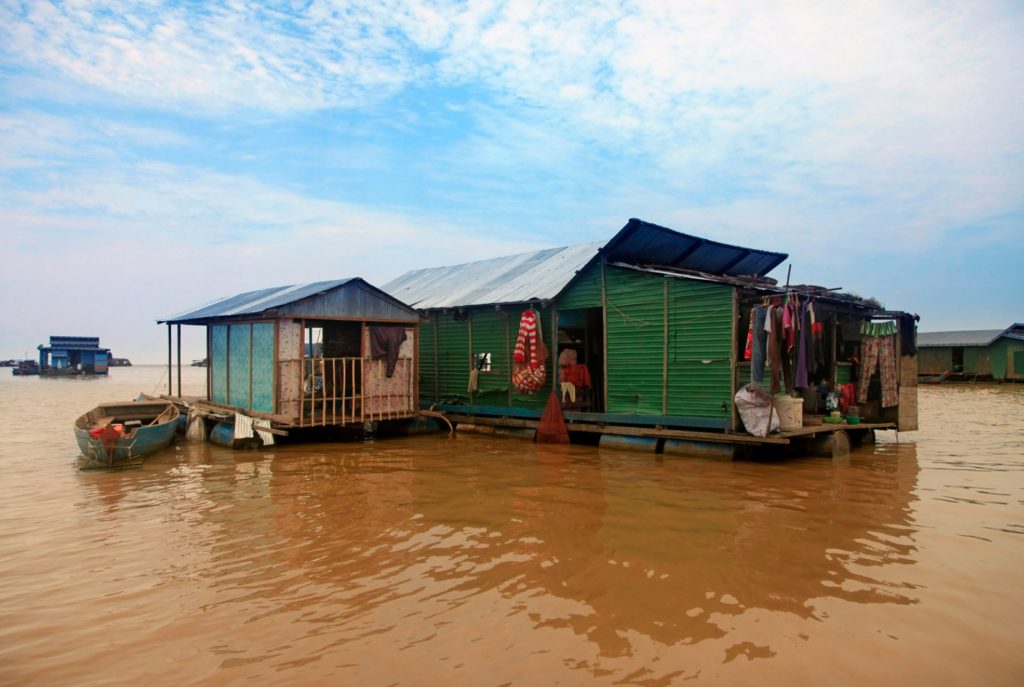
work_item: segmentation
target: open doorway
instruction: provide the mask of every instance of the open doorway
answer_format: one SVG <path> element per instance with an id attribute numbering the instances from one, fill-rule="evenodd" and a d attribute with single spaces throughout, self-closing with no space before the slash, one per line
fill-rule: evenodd
<path id="1" fill-rule="evenodd" d="M 603 412 L 604 384 L 604 328 L 601 308 L 564 310 L 558 313 L 558 342 L 559 358 L 557 362 L 558 382 L 557 388 L 564 410 L 582 412 Z"/>

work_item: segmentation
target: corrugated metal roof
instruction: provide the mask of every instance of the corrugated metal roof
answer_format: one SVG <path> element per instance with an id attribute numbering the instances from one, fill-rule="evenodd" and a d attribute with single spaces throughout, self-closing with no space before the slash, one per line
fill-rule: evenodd
<path id="1" fill-rule="evenodd" d="M 604 241 L 550 249 L 451 266 L 423 269 L 411 271 L 384 285 L 383 290 L 418 309 L 472 306 L 545 300 L 555 297 L 584 266 L 597 255 Z"/>
<path id="2" fill-rule="evenodd" d="M 920 332 L 917 336 L 917 347 L 983 346 L 988 346 L 1009 330 L 968 330 L 966 331 Z"/>
<path id="3" fill-rule="evenodd" d="M 629 263 L 639 265 L 658 265 L 698 271 L 716 275 L 737 276 L 746 275 L 763 276 L 787 259 L 787 254 L 753 249 L 730 245 L 686 234 L 658 225 L 632 218 L 620 232 L 608 242 L 604 249 L 609 261 Z"/>
<path id="4" fill-rule="evenodd" d="M 553 299 L 567 286 L 577 273 L 601 252 L 605 252 L 609 261 L 641 265 L 660 265 L 728 276 L 751 275 L 762 276 L 786 259 L 788 255 L 733 246 L 695 237 L 632 218 L 610 241 L 581 244 L 456 265 L 410 271 L 381 287 L 397 298 L 419 309 L 490 305 Z"/>
<path id="5" fill-rule="evenodd" d="M 350 317 L 368 319 L 400 319 L 414 322 L 418 320 L 418 316 L 413 309 L 383 291 L 359 278 L 350 278 L 276 287 L 247 292 L 223 298 L 201 307 L 157 322 L 164 323 L 199 323 L 224 318 L 255 316 L 270 310 L 297 316 L 322 317 Z"/>

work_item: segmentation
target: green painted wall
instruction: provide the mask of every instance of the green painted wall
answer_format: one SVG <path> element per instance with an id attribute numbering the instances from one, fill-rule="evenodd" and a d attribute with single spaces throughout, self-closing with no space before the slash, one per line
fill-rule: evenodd
<path id="1" fill-rule="evenodd" d="M 952 361 L 952 352 L 950 348 L 929 348 L 918 348 L 918 373 L 923 375 L 925 374 L 936 375 L 948 371 L 952 371 L 953 366 Z"/>
<path id="2" fill-rule="evenodd" d="M 1024 342 L 1002 337 L 990 347 L 992 352 L 992 374 L 994 379 L 1024 380 Z"/>
<path id="3" fill-rule="evenodd" d="M 1001 338 L 988 347 L 972 346 L 963 348 L 963 374 L 991 375 L 994 380 L 1008 379 L 1013 380 L 1024 379 L 1024 366 L 1015 364 L 1017 354 L 1024 351 L 1024 342 L 1006 338 Z M 919 349 L 919 374 L 938 374 L 953 368 L 951 347 L 928 347 Z"/>
<path id="4" fill-rule="evenodd" d="M 726 285 L 682 279 L 669 279 L 669 318 L 668 415 L 729 419 L 732 405 L 732 358 L 733 288 Z"/>
<path id="5" fill-rule="evenodd" d="M 496 311 L 492 307 L 469 311 L 458 319 L 451 313 L 429 312 L 429 321 L 421 326 L 420 365 L 421 376 L 420 391 L 421 402 L 430 403 L 438 402 L 482 406 L 508 406 L 512 372 L 510 359 L 517 338 L 519 321 L 522 309 L 518 308 Z M 524 397 L 512 392 L 512 406 L 524 408 L 544 408 L 552 383 L 550 358 L 546 363 L 548 374 L 545 391 Z M 478 391 L 471 395 L 468 390 L 470 371 L 476 353 L 490 353 L 492 372 L 478 375 Z M 551 344 L 551 309 L 541 310 L 543 334 L 550 350 Z M 437 341 L 436 352 L 434 343 L 436 330 Z"/>
<path id="6" fill-rule="evenodd" d="M 664 320 L 665 298 L 665 277 L 609 267 L 606 270 L 607 412 L 621 414 L 662 415 L 663 395 L 663 364 L 665 339 Z"/>
<path id="7" fill-rule="evenodd" d="M 435 344 L 436 324 L 433 317 L 428 321 L 420 324 L 420 335 L 418 348 L 419 362 L 419 388 L 420 400 L 429 404 L 437 402 L 437 378 L 435 364 Z"/>
<path id="8" fill-rule="evenodd" d="M 607 324 L 608 413 L 661 416 L 667 404 L 668 415 L 729 420 L 732 396 L 733 288 L 726 285 L 674 278 L 609 267 L 606 272 Z M 455 320 L 454 313 L 429 313 L 429 322 L 421 326 L 420 362 L 421 378 L 421 401 L 508 407 L 511 382 L 511 354 L 515 346 L 522 307 L 499 310 L 479 308 Z M 591 266 L 556 304 L 560 311 L 602 306 L 601 265 Z M 542 410 L 553 385 L 556 363 L 554 357 L 552 309 L 540 311 L 544 339 L 552 353 L 546 362 L 547 383 L 543 392 L 525 397 L 511 392 L 512 407 Z M 477 392 L 470 397 L 468 383 L 472 361 L 477 353 L 491 353 L 492 372 L 479 374 Z M 435 385 L 435 330 L 437 337 L 436 363 L 441 373 Z M 666 345 L 668 350 L 667 388 L 665 362 Z M 668 336 L 666 340 L 666 305 L 668 312 Z"/>
<path id="9" fill-rule="evenodd" d="M 559 299 L 558 306 L 559 311 L 590 308 L 602 308 L 602 294 L 601 271 L 599 265 L 594 265 L 579 275 L 576 280 Z"/>
<path id="10" fill-rule="evenodd" d="M 472 399 L 474 405 L 503 406 L 508 405 L 509 373 L 509 356 L 511 351 L 506 333 L 507 322 L 511 314 L 488 309 L 472 312 L 472 352 L 475 358 L 477 354 L 490 354 L 490 372 L 481 371 L 478 376 L 478 389 Z"/>
<path id="11" fill-rule="evenodd" d="M 993 374 L 993 347 L 964 347 L 964 373 L 987 375 Z M 1005 368 L 1005 363 L 1001 367 Z"/>
<path id="12" fill-rule="evenodd" d="M 463 403 L 468 401 L 468 384 L 470 365 L 469 336 L 469 322 L 467 318 L 456 319 L 454 313 L 443 313 L 436 316 L 438 331 L 438 356 L 440 375 L 438 382 L 438 392 L 442 402 L 454 402 Z"/>
<path id="13" fill-rule="evenodd" d="M 666 413 L 673 416 L 728 419 L 731 407 L 732 365 L 733 289 L 726 285 L 653 275 L 607 267 L 608 412 L 659 416 Z M 668 349 L 667 394 L 664 363 L 666 344 Z M 666 298 L 668 321 L 667 343 L 665 334 Z"/>

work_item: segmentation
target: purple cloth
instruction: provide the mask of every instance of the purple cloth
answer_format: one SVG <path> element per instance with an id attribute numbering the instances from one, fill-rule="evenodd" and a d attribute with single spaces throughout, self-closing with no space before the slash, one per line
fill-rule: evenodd
<path id="1" fill-rule="evenodd" d="M 794 319 L 794 325 L 799 324 L 799 338 L 797 344 L 797 356 L 796 369 L 794 383 L 794 388 L 801 390 L 805 389 L 809 386 L 808 375 L 808 347 L 809 341 L 808 337 L 809 333 L 806 324 L 809 320 L 807 313 L 808 304 L 806 301 L 799 306 L 799 316 Z"/>

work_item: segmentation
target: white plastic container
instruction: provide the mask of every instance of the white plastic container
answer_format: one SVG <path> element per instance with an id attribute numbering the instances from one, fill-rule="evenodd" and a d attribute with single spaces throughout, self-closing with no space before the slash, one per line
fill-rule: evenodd
<path id="1" fill-rule="evenodd" d="M 780 429 L 785 432 L 800 429 L 803 424 L 803 398 L 794 398 L 787 395 L 781 395 L 774 398 L 774 404 L 780 419 Z"/>

